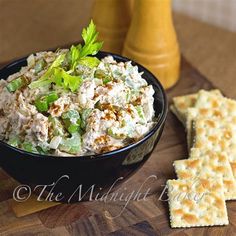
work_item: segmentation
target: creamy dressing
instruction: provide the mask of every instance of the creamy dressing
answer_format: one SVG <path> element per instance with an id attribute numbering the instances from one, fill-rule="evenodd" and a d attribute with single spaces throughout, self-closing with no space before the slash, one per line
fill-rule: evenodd
<path id="1" fill-rule="evenodd" d="M 91 68 L 78 65 L 77 68 L 78 73 L 83 73 L 83 82 L 80 86 L 77 91 L 72 92 L 56 86 L 52 84 L 41 88 L 31 89 L 27 86 L 14 92 L 9 92 L 6 87 L 8 82 L 12 81 L 20 76 L 26 76 L 30 82 L 38 80 L 44 74 L 51 64 L 60 53 L 64 53 L 68 50 L 62 50 L 55 53 L 51 52 L 43 52 L 32 55 L 28 58 L 28 66 L 22 68 L 21 71 L 8 77 L 7 82 L 0 79 L 0 139 L 18 147 L 24 149 L 24 144 L 31 145 L 34 151 L 43 149 L 45 153 L 57 155 L 84 155 L 94 153 L 102 153 L 120 148 L 143 137 L 154 125 L 154 117 L 153 98 L 154 92 L 153 87 L 146 82 L 139 71 L 137 66 L 133 66 L 130 62 L 122 63 L 124 62 L 117 63 L 112 56 L 104 57 L 96 68 Z M 80 116 L 80 121 L 83 125 L 79 124 L 76 117 L 70 119 L 70 124 L 81 125 L 77 131 L 81 138 L 81 150 L 74 152 L 68 151 L 63 140 L 69 139 L 71 135 L 68 129 L 66 122 L 62 118 L 65 113 L 70 111 L 76 111 Z M 42 112 L 38 111 L 35 105 L 35 100 L 40 96 L 44 95 L 50 91 L 57 91 L 58 99 L 50 104 L 47 112 Z M 45 68 L 36 75 L 35 72 L 35 63 L 44 57 L 47 64 Z M 89 113 L 85 119 L 82 114 L 86 109 Z M 12 140 L 17 136 L 19 140 L 16 145 Z M 105 79 L 98 75 L 105 73 Z"/>

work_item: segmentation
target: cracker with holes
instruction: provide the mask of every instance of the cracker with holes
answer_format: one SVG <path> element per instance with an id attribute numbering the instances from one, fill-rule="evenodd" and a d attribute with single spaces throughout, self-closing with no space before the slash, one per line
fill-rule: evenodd
<path id="1" fill-rule="evenodd" d="M 174 166 L 176 174 L 179 179 L 189 179 L 198 177 L 202 177 L 208 179 L 217 177 L 222 178 L 225 198 L 227 200 L 231 200 L 236 199 L 236 182 L 233 175 L 226 153 L 220 152 L 215 152 L 211 150 L 207 149 L 202 149 L 192 148 L 190 154 L 190 159 L 182 160 L 178 160 L 174 162 Z"/>
<path id="2" fill-rule="evenodd" d="M 221 119 L 226 120 L 231 123 L 236 125 L 236 117 L 234 114 L 230 114 L 230 111 L 227 111 L 227 110 L 223 113 L 220 109 L 216 108 L 212 109 L 202 108 L 189 108 L 187 112 L 186 128 L 187 132 L 187 138 L 188 148 L 190 149 L 193 145 L 194 134 L 193 125 L 195 119 L 204 118 L 212 118 L 216 119 L 221 120 Z M 222 114 L 227 114 L 226 116 Z"/>
<path id="3" fill-rule="evenodd" d="M 189 107 L 193 107 L 195 104 L 197 97 L 197 93 L 194 94 L 193 94 L 182 96 L 174 97 L 173 100 L 173 104 L 170 108 L 171 110 L 182 123 L 185 127 L 186 118 L 185 120 L 185 115 Z"/>
<path id="4" fill-rule="evenodd" d="M 219 109 L 221 112 L 222 113 L 217 115 L 220 117 L 222 116 L 224 117 L 229 114 L 232 116 L 236 116 L 236 102 L 235 100 L 224 97 L 223 96 L 219 97 L 220 96 L 214 93 L 210 93 L 204 90 L 200 90 L 198 94 L 198 97 L 195 103 L 195 106 L 193 107 L 200 109 Z"/>
<path id="5" fill-rule="evenodd" d="M 198 97 L 198 93 L 193 93 L 195 94 L 191 94 L 183 96 L 178 96 L 173 98 L 173 104 L 170 108 L 171 110 L 182 123 L 185 127 L 186 123 L 186 119 L 187 113 L 188 108 L 194 107 Z M 214 94 L 217 96 L 221 97 L 222 95 L 220 91 L 219 90 L 215 90 L 207 91 L 203 90 L 207 93 L 205 94 Z"/>
<path id="6" fill-rule="evenodd" d="M 226 153 L 232 169 L 235 179 L 236 177 L 236 127 L 235 123 L 231 122 L 226 119 L 214 119 L 200 118 L 196 119 L 193 125 L 193 129 L 195 134 L 194 143 L 194 148 L 205 149 L 209 149 L 215 152 L 222 152 Z"/>
<path id="7" fill-rule="evenodd" d="M 169 202 L 170 218 L 171 228 L 184 227 L 209 226 L 220 225 L 225 225 L 229 224 L 225 202 L 222 179 L 215 178 L 211 179 L 198 178 L 196 179 L 167 180 Z"/>
<path id="8" fill-rule="evenodd" d="M 236 123 L 236 101 L 233 100 L 225 97 L 218 97 L 220 96 L 214 93 L 210 93 L 204 90 L 200 90 L 198 94 L 198 97 L 195 103 L 195 104 L 194 108 L 190 108 L 187 110 L 186 121 L 187 137 L 188 147 L 191 148 L 192 146 L 193 134 L 193 130 L 191 130 L 192 124 L 194 119 L 201 117 L 209 118 L 213 117 L 217 119 L 227 119 L 229 123 L 230 122 Z"/>

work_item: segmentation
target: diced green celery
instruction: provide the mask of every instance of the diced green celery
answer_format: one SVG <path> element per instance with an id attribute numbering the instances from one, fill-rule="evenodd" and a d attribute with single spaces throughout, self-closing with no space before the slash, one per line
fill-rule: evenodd
<path id="1" fill-rule="evenodd" d="M 38 153 L 38 151 L 35 146 L 32 145 L 32 143 L 25 141 L 26 142 L 22 143 L 22 149 L 28 152 L 37 153 Z"/>
<path id="2" fill-rule="evenodd" d="M 58 99 L 58 95 L 54 92 L 52 92 L 46 95 L 44 95 L 40 97 L 35 100 L 35 105 L 38 111 L 41 112 L 47 112 L 49 108 L 49 106 L 50 104 Z"/>
<path id="3" fill-rule="evenodd" d="M 121 127 L 125 127 L 127 124 L 127 122 L 123 119 L 121 122 Z"/>
<path id="4" fill-rule="evenodd" d="M 48 79 L 40 80 L 42 79 L 34 81 L 29 85 L 30 90 L 31 89 L 33 89 L 46 86 L 52 84 L 50 83 L 54 82 Z"/>
<path id="5" fill-rule="evenodd" d="M 10 81 L 6 87 L 7 88 L 9 92 L 14 92 L 19 89 L 25 86 L 26 84 L 27 86 L 27 82 L 28 82 L 26 78 L 22 76 L 18 78 L 11 81 L 11 83 Z"/>
<path id="6" fill-rule="evenodd" d="M 143 120 L 145 119 L 143 109 L 141 106 L 137 106 L 135 107 L 138 113 L 139 117 Z"/>
<path id="7" fill-rule="evenodd" d="M 104 84 L 106 84 L 111 81 L 112 81 L 112 77 L 107 74 L 102 70 L 101 69 L 97 69 L 95 72 L 94 77 L 102 80 Z"/>
<path id="8" fill-rule="evenodd" d="M 36 147 L 38 153 L 43 154 L 48 154 L 48 153 L 50 149 L 44 146 L 41 145 Z"/>
<path id="9" fill-rule="evenodd" d="M 49 104 L 55 101 L 59 98 L 56 92 L 50 92 L 47 96 L 46 94 L 46 99 L 48 103 Z"/>
<path id="10" fill-rule="evenodd" d="M 66 130 L 71 134 L 78 132 L 80 132 L 80 125 L 76 123 L 75 124 L 70 122 L 67 118 L 66 120 L 63 120 Z"/>
<path id="11" fill-rule="evenodd" d="M 8 141 L 7 143 L 12 146 L 15 147 L 19 147 L 20 143 L 21 144 L 20 140 L 18 136 L 14 136 L 16 137 L 11 137 Z"/>
<path id="12" fill-rule="evenodd" d="M 70 134 L 77 133 L 75 132 L 80 132 L 80 127 L 81 121 L 79 112 L 75 110 L 69 110 L 69 111 L 62 114 L 62 118 L 66 128 Z"/>
<path id="13" fill-rule="evenodd" d="M 81 137 L 79 133 L 74 133 L 71 138 L 69 138 L 63 139 L 59 147 L 59 150 L 72 154 L 76 154 L 80 152 L 81 148 Z"/>
<path id="14" fill-rule="evenodd" d="M 129 89 L 126 94 L 126 100 L 128 103 L 131 99 L 131 91 Z"/>
<path id="15" fill-rule="evenodd" d="M 80 126 L 77 124 L 70 124 L 67 129 L 69 130 L 67 131 L 71 134 L 75 133 L 80 131 Z"/>
<path id="16" fill-rule="evenodd" d="M 102 78 L 106 77 L 106 73 L 102 70 L 101 69 L 97 69 L 95 72 L 94 76 L 99 79 L 104 79 Z"/>
<path id="17" fill-rule="evenodd" d="M 34 68 L 36 76 L 39 72 L 40 72 L 45 68 L 47 64 L 45 60 L 43 59 L 45 58 L 41 58 L 41 59 L 37 61 Z"/>
<path id="18" fill-rule="evenodd" d="M 103 81 L 104 84 L 106 84 L 110 82 L 111 81 L 113 81 L 109 78 L 105 78 Z"/>
<path id="19" fill-rule="evenodd" d="M 121 133 L 119 134 L 115 132 L 114 131 L 112 127 L 108 128 L 107 131 L 108 135 L 109 135 L 114 138 L 117 139 L 123 139 L 127 136 L 126 135 Z"/>
<path id="20" fill-rule="evenodd" d="M 81 128 L 84 129 L 85 129 L 87 124 L 87 120 L 92 110 L 93 109 L 87 108 L 89 109 L 84 109 L 81 114 Z"/>
<path id="21" fill-rule="evenodd" d="M 136 84 L 135 83 L 130 77 L 126 77 L 125 82 L 128 87 L 132 88 L 136 88 Z"/>
<path id="22" fill-rule="evenodd" d="M 78 111 L 76 110 L 70 110 L 62 114 L 62 119 L 71 119 L 69 120 L 74 119 L 80 119 L 80 115 Z"/>
<path id="23" fill-rule="evenodd" d="M 49 119 L 48 117 L 50 124 L 51 122 L 53 133 L 52 131 L 53 136 L 64 136 L 65 134 L 65 132 L 62 124 L 59 120 L 59 119 L 55 117 L 49 116 Z"/>
<path id="24" fill-rule="evenodd" d="M 38 111 L 41 112 L 47 112 L 49 107 L 46 99 L 44 98 L 39 98 L 35 100 L 35 105 Z"/>

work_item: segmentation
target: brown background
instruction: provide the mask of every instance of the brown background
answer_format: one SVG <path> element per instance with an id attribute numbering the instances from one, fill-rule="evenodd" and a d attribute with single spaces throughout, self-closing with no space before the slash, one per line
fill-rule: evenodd
<path id="1" fill-rule="evenodd" d="M 0 0 L 0 20 L 1 24 L 0 31 L 0 62 L 8 61 L 23 55 L 33 52 L 50 48 L 52 48 L 74 42 L 80 40 L 80 34 L 81 28 L 85 26 L 89 20 L 93 0 Z"/>

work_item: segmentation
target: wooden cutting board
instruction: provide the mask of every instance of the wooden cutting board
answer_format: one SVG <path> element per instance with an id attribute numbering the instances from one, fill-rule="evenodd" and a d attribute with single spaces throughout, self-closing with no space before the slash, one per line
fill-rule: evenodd
<path id="1" fill-rule="evenodd" d="M 149 195 L 139 201 L 130 201 L 125 208 L 126 201 L 109 201 L 105 203 L 101 201 L 85 202 L 71 205 L 61 204 L 33 214 L 22 217 L 16 217 L 9 204 L 12 200 L 12 195 L 14 188 L 19 184 L 0 169 L 0 235 L 12 235 L 16 236 L 23 235 L 72 235 L 90 236 L 105 235 L 180 235 L 236 235 L 236 202 L 227 202 L 230 225 L 223 227 L 208 227 L 184 229 L 170 229 L 169 222 L 168 205 L 166 201 L 166 195 L 161 196 L 162 202 L 160 199 L 165 183 L 167 179 L 176 178 L 172 164 L 174 160 L 187 158 L 186 136 L 183 128 L 180 122 L 169 112 L 165 128 L 160 142 L 150 158 L 139 171 L 120 187 L 119 196 L 123 193 L 127 198 L 132 192 L 136 193 L 145 193 L 149 189 Z M 213 87 L 210 82 L 187 62 L 183 58 L 181 78 L 177 85 L 167 92 L 170 101 L 173 96 L 186 94 L 194 92 L 202 88 L 209 89 Z M 33 211 L 31 203 L 27 205 L 18 205 L 19 210 L 28 212 Z M 46 207 L 43 204 L 41 208 Z"/>

